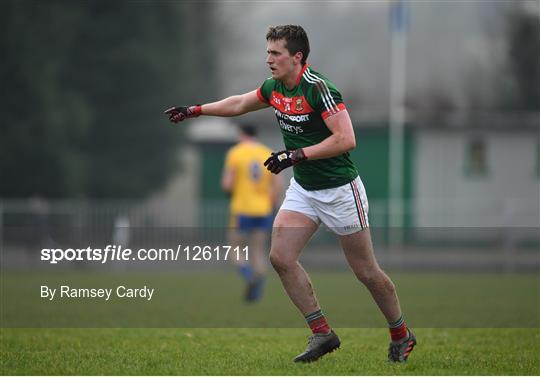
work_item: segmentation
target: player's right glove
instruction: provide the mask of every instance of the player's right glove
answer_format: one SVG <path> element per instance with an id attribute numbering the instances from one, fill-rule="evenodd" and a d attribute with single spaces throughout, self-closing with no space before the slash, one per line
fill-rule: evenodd
<path id="1" fill-rule="evenodd" d="M 264 166 L 271 172 L 275 174 L 279 173 L 286 168 L 297 164 L 307 159 L 302 148 L 294 150 L 286 150 L 278 152 L 273 152 L 269 158 L 264 162 Z"/>
<path id="2" fill-rule="evenodd" d="M 172 107 L 166 110 L 164 113 L 169 116 L 169 120 L 175 123 L 180 122 L 186 119 L 198 117 L 202 113 L 201 105 L 195 105 L 193 106 L 186 106 Z"/>

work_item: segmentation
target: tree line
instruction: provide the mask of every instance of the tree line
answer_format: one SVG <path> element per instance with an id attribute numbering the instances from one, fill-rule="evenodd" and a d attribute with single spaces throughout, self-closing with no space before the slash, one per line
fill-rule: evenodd
<path id="1" fill-rule="evenodd" d="M 163 186 L 171 175 L 179 169 L 178 150 L 182 140 L 182 128 L 168 124 L 163 114 L 164 107 L 171 104 L 194 101 L 213 88 L 213 50 L 208 48 L 212 15 L 210 4 L 189 2 L 71 1 L 51 1 L 9 0 L 3 2 L 0 14 L 0 49 L 3 55 L 0 64 L 0 80 L 2 88 L 0 146 L 0 197 L 47 197 L 128 198 L 143 197 Z M 197 77 L 208 78 L 203 82 L 194 82 Z"/>

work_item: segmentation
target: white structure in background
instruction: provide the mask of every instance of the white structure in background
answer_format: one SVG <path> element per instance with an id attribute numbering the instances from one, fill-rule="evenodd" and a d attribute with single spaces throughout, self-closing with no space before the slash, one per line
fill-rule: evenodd
<path id="1" fill-rule="evenodd" d="M 414 158 L 415 222 L 416 227 L 461 227 L 466 228 L 521 227 L 540 228 L 540 129 L 522 129 L 510 127 L 506 129 L 424 129 L 417 133 Z"/>
<path id="2" fill-rule="evenodd" d="M 202 117 L 187 124 L 187 136 L 189 141 L 193 143 L 216 142 L 228 142 L 232 143 L 236 142 L 239 134 L 238 129 L 235 125 L 238 123 L 238 119 L 234 122 L 228 118 L 218 117 Z"/>

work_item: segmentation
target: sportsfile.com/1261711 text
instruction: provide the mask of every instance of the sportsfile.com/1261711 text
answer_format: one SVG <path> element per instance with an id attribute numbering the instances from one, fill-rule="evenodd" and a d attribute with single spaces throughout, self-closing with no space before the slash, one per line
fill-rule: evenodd
<path id="1" fill-rule="evenodd" d="M 175 249 L 171 248 L 142 248 L 135 250 L 128 248 L 124 248 L 120 245 L 108 245 L 104 248 L 93 248 L 89 246 L 86 248 L 45 248 L 41 250 L 41 260 L 50 264 L 57 264 L 62 262 L 83 261 L 95 262 L 104 264 L 105 263 L 115 261 L 169 261 L 173 262 L 190 261 L 206 261 L 249 260 L 249 246 L 213 245 L 183 245 L 179 244 Z"/>

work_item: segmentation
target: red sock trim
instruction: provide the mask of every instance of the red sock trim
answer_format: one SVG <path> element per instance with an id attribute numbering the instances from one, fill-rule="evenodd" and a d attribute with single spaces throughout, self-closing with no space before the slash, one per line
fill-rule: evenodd
<path id="1" fill-rule="evenodd" d="M 331 331 L 330 327 L 327 322 L 325 317 L 323 316 L 322 316 L 310 322 L 309 325 L 313 333 L 321 333 L 326 334 L 330 332 Z"/>
<path id="2" fill-rule="evenodd" d="M 392 341 L 397 341 L 406 337 L 407 335 L 407 328 L 404 322 L 400 327 L 394 328 L 389 328 Z"/>

